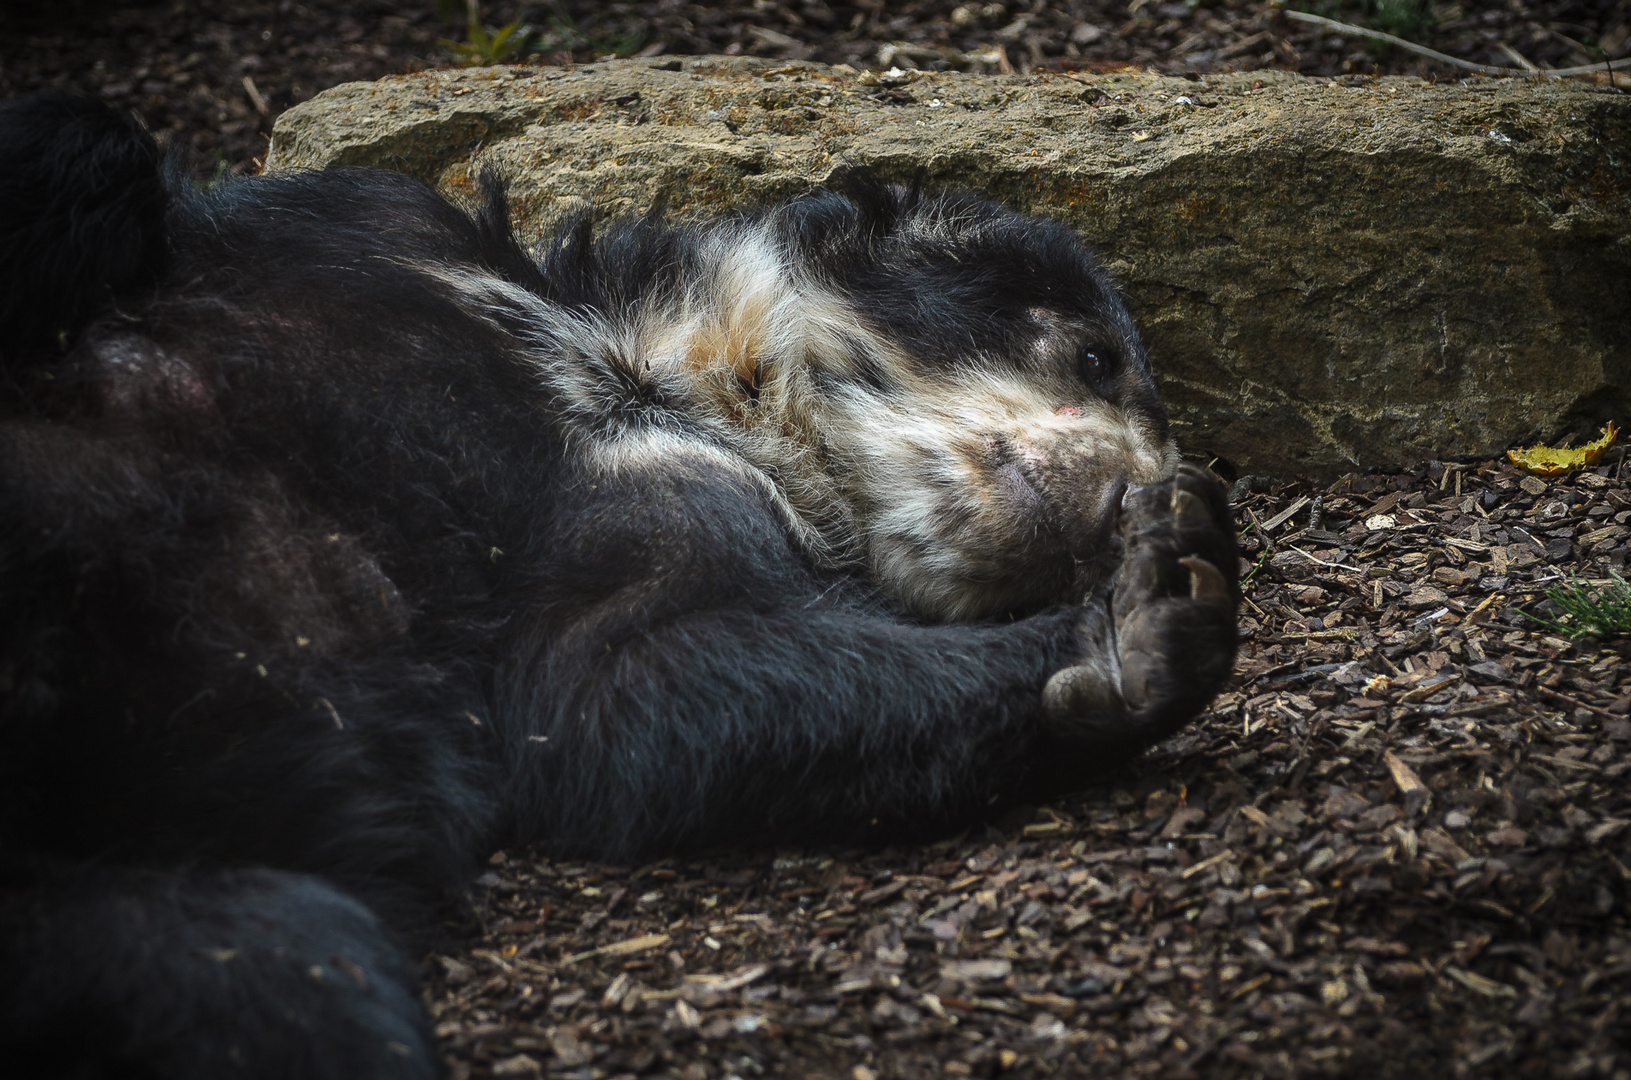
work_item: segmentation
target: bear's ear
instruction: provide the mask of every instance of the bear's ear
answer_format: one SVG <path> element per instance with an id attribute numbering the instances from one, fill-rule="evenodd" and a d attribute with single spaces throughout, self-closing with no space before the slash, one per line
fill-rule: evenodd
<path id="1" fill-rule="evenodd" d="M 840 166 L 829 178 L 828 187 L 846 198 L 854 208 L 859 239 L 868 244 L 896 231 L 902 219 L 917 207 L 921 199 L 923 170 L 919 169 L 909 188 L 886 181 L 875 169 L 865 166 Z"/>
<path id="2" fill-rule="evenodd" d="M 864 254 L 869 242 L 855 201 L 838 191 L 821 187 L 772 212 L 772 216 L 796 251 L 812 262 L 812 268 L 841 264 Z"/>
<path id="3" fill-rule="evenodd" d="M 570 305 L 582 303 L 603 293 L 599 279 L 599 256 L 594 243 L 594 212 L 586 207 L 572 212 L 557 223 L 539 251 L 542 277 L 546 285 L 546 295 L 558 302 Z"/>
<path id="4" fill-rule="evenodd" d="M 870 166 L 839 164 L 822 186 L 775 212 L 799 250 L 816 259 L 862 258 L 879 242 L 897 233 L 906 219 L 921 206 L 924 171 L 920 167 L 909 187 L 889 182 Z"/>
<path id="5" fill-rule="evenodd" d="M 544 287 L 543 277 L 536 265 L 519 246 L 514 234 L 504 181 L 496 169 L 489 167 L 483 169 L 476 180 L 480 203 L 474 215 L 481 265 L 505 279 L 537 293 Z"/>

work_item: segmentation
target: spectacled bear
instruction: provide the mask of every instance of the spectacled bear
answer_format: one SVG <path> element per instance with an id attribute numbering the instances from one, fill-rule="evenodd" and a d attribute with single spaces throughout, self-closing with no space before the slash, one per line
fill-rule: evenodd
<path id="1" fill-rule="evenodd" d="M 1067 229 L 963 194 L 932 195 L 867 179 L 710 222 L 567 222 L 530 254 L 514 239 L 498 184 L 469 212 L 400 174 L 347 170 L 260 177 L 195 191 L 140 130 L 102 105 L 56 95 L 0 108 L 0 1073 L 78 1077 L 432 1077 L 442 1072 L 411 963 L 418 931 L 498 843 L 617 861 L 699 845 L 862 840 L 970 818 L 1004 797 L 1046 797 L 1175 730 L 1202 710 L 1230 671 L 1235 645 L 1237 553 L 1226 500 L 1215 479 L 1178 459 L 1137 332 L 1110 279 Z"/>

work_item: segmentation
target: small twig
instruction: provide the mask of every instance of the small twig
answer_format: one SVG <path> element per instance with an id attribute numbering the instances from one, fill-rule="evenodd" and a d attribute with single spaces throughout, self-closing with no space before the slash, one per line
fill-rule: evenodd
<path id="1" fill-rule="evenodd" d="M 247 74 L 242 77 L 241 83 L 246 93 L 257 112 L 263 116 L 268 115 L 270 111 L 269 104 L 258 88 L 251 76 Z"/>
<path id="2" fill-rule="evenodd" d="M 1600 707 L 1592 705 L 1574 696 L 1543 686 L 1538 686 L 1534 687 L 1543 695 L 1573 706 L 1584 709 L 1610 719 L 1621 719 L 1618 715 Z"/>
<path id="3" fill-rule="evenodd" d="M 1287 521 L 1296 513 L 1311 502 L 1310 496 L 1301 496 L 1285 509 L 1265 522 L 1258 521 L 1254 512 L 1253 516 L 1254 521 L 1265 535 Z"/>
<path id="4" fill-rule="evenodd" d="M 1384 42 L 1414 53 L 1460 69 L 1493 76 L 1508 76 L 1565 77 L 1597 74 L 1605 68 L 1601 63 L 1574 67 L 1529 71 L 1522 69 L 1478 64 L 1456 58 L 1387 33 L 1337 21 L 1321 16 L 1299 11 L 1283 10 L 1282 14 L 1288 19 L 1318 26 L 1324 29 L 1349 36 L 1368 38 Z"/>
<path id="5" fill-rule="evenodd" d="M 1529 74 L 1533 75 L 1541 73 L 1541 69 L 1522 55 L 1516 49 L 1504 42 L 1496 41 L 1495 48 L 1499 51 L 1510 61 Z"/>
<path id="6" fill-rule="evenodd" d="M 1287 544 L 1288 548 L 1311 562 L 1323 567 L 1345 570 L 1356 573 L 1356 568 L 1342 565 L 1342 564 L 1319 559 L 1296 545 Z"/>
<path id="7" fill-rule="evenodd" d="M 1270 39 L 1272 35 L 1269 31 L 1264 30 L 1236 42 L 1219 51 L 1217 55 L 1220 59 L 1229 58 L 1246 51 L 1262 42 Z"/>

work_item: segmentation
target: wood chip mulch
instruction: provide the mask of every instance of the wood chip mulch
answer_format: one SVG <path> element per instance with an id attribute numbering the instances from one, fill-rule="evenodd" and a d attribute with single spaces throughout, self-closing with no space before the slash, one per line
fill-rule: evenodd
<path id="1" fill-rule="evenodd" d="M 432 1005 L 455 1076 L 893 1077 L 1002 1076 L 1166 1077 L 1441 1076 L 1631 1077 L 1631 785 L 1631 649 L 1625 641 L 1572 641 L 1518 613 L 1570 576 L 1598 582 L 1624 567 L 1631 530 L 1631 494 L 1616 450 L 1606 465 L 1563 481 L 1540 480 L 1502 463 L 1430 465 L 1404 476 L 1349 476 L 1330 488 L 1242 479 L 1236 486 L 1248 584 L 1238 678 L 1199 723 L 1154 751 L 1122 778 L 932 846 L 730 854 L 635 867 L 553 862 L 520 852 L 496 855 L 473 897 L 480 933 L 426 961 Z"/>

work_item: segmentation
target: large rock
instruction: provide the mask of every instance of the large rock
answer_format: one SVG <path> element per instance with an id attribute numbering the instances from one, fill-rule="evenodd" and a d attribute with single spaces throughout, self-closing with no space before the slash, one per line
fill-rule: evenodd
<path id="1" fill-rule="evenodd" d="M 1504 80 L 1433 86 L 1414 79 L 1310 80 L 1273 72 L 1187 80 L 1130 74 L 1083 76 L 860 75 L 841 67 L 715 59 L 612 62 L 576 69 L 502 68 L 430 73 L 338 87 L 283 114 L 274 134 L 269 168 L 371 165 L 399 169 L 467 197 L 475 170 L 494 164 L 509 178 L 521 228 L 534 232 L 584 199 L 605 214 L 644 210 L 662 195 L 673 213 L 706 213 L 801 192 L 844 165 L 867 164 L 892 177 L 973 189 L 1067 222 L 1105 253 L 1146 329 L 1159 380 L 1186 450 L 1222 454 L 1249 471 L 1323 473 L 1427 458 L 1491 454 L 1515 441 L 1631 415 L 1631 97 L 1591 86 Z"/>

